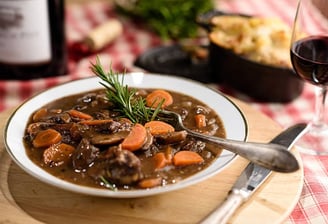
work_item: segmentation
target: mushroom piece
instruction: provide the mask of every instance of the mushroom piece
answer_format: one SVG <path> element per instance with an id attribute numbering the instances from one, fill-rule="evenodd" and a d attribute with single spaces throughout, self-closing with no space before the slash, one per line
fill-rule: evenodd
<path id="1" fill-rule="evenodd" d="M 181 142 L 186 140 L 187 134 L 187 132 L 185 131 L 176 131 L 174 132 L 169 132 L 165 134 L 157 135 L 155 136 L 156 140 L 159 144 L 172 144 Z"/>
<path id="2" fill-rule="evenodd" d="M 111 134 L 95 134 L 91 139 L 91 143 L 95 145 L 112 145 L 117 144 L 124 140 L 124 139 L 129 133 L 129 131 L 121 131 Z"/>

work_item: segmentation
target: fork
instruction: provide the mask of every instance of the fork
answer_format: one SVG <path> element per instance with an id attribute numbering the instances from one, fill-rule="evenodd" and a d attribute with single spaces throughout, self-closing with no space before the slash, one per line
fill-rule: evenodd
<path id="1" fill-rule="evenodd" d="M 177 131 L 181 130 L 185 130 L 189 136 L 206 141 L 207 142 L 214 143 L 226 150 L 230 151 L 239 155 L 245 158 L 254 163 L 271 170 L 284 173 L 293 172 L 299 169 L 299 165 L 294 155 L 285 147 L 281 145 L 270 143 L 265 143 L 249 142 L 229 139 L 223 138 L 202 134 L 198 132 L 189 129 L 184 126 L 181 116 L 177 113 L 172 111 L 164 110 L 160 110 L 157 115 L 157 119 L 163 121 L 172 125 Z"/>

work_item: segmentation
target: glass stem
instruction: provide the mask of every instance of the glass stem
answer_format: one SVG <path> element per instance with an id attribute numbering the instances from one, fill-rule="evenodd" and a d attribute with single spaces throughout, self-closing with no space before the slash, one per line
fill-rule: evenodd
<path id="1" fill-rule="evenodd" d="M 312 125 L 318 128 L 319 128 L 325 125 L 325 103 L 327 92 L 327 87 L 325 86 L 316 86 L 315 91 L 316 96 L 315 101 L 315 116 L 312 122 Z"/>

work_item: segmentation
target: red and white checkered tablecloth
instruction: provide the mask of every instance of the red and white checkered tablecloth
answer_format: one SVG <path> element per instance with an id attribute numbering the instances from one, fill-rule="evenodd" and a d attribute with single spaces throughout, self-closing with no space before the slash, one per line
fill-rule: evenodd
<path id="1" fill-rule="evenodd" d="M 328 157 L 323 157 L 305 155 L 301 155 L 303 161 L 305 178 L 303 190 L 299 201 L 287 220 L 286 223 L 328 223 Z M 141 25 L 134 23 L 127 18 L 120 17 L 124 27 L 124 33 L 111 44 L 97 54 L 106 67 L 106 62 L 111 63 L 114 70 L 119 71 L 134 71 L 138 69 L 133 64 L 136 56 L 150 48 L 162 44 L 161 39 Z M 43 90 L 60 83 L 94 75 L 89 71 L 90 61 L 95 59 L 95 54 L 78 60 L 70 58 L 69 63 L 69 74 L 64 76 L 55 77 L 25 81 L 0 81 L 0 112 L 18 105 L 25 99 Z M 229 93 L 247 102 L 255 108 L 268 116 L 285 128 L 300 121 L 310 121 L 313 115 L 314 99 L 314 88 L 306 83 L 303 93 L 296 99 L 289 103 L 259 103 L 233 91 L 229 91 Z M 94 27 L 110 18 L 119 16 L 110 4 L 91 0 L 88 4 L 68 5 L 66 9 L 66 19 L 67 39 L 69 45 L 74 42 L 80 39 Z M 216 0 L 218 8 L 229 11 L 268 16 L 278 16 L 290 24 L 292 23 L 297 4 L 296 0 L 278 0 L 274 1 L 268 0 Z M 320 24 L 311 24 L 314 26 L 320 26 Z"/>

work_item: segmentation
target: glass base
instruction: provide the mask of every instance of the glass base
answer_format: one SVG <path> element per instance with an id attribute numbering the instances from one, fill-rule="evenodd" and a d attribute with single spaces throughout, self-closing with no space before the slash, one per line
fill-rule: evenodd
<path id="1" fill-rule="evenodd" d="M 295 144 L 300 153 L 312 155 L 328 155 L 328 125 L 324 124 L 320 125 L 312 124 L 308 124 L 304 133 L 296 142 Z"/>

